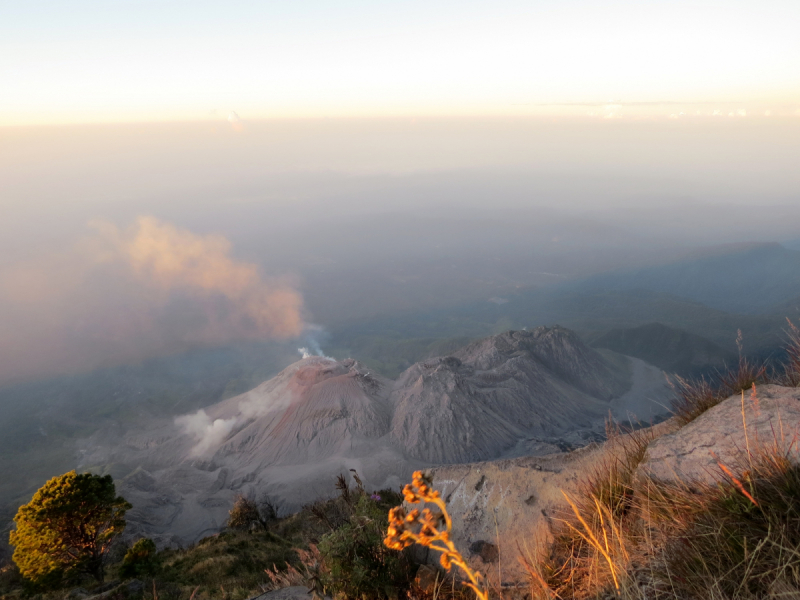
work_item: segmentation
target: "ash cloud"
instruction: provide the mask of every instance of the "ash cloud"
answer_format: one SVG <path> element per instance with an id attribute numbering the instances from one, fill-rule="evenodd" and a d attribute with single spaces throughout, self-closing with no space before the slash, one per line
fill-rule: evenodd
<path id="1" fill-rule="evenodd" d="M 70 247 L 23 262 L 0 266 L 0 384 L 41 376 L 75 372 L 202 346 L 214 346 L 247 339 L 291 339 L 304 333 L 302 297 L 289 280 L 264 278 L 255 265 L 233 259 L 229 240 L 219 235 L 199 235 L 151 217 L 141 217 L 126 230 L 104 221 L 91 222 L 89 233 Z"/>

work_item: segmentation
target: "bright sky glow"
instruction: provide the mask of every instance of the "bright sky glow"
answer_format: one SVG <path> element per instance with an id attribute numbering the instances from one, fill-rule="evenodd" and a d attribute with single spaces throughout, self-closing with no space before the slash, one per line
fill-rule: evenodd
<path id="1" fill-rule="evenodd" d="M 233 110 L 243 119 L 301 117 L 424 115 L 513 115 L 542 114 L 640 117 L 688 114 L 750 116 L 800 115 L 800 3 L 795 0 L 732 1 L 680 0 L 590 2 L 583 0 L 420 1 L 312 0 L 285 1 L 129 0 L 30 0 L 0 3 L 0 125 L 224 118 Z"/>

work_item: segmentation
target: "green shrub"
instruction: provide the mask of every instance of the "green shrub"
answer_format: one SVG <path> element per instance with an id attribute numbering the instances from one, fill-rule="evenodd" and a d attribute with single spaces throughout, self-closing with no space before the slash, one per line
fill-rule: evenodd
<path id="1" fill-rule="evenodd" d="M 74 471 L 50 479 L 36 492 L 30 502 L 20 507 L 14 519 L 17 528 L 10 533 L 9 541 L 15 548 L 13 558 L 24 578 L 39 587 L 55 587 L 83 575 L 90 575 L 100 583 L 104 579 L 106 558 L 115 540 L 125 528 L 125 513 L 132 506 L 116 493 L 112 477 L 95 475 L 90 473 L 78 474 Z"/>
<path id="2" fill-rule="evenodd" d="M 348 522 L 327 534 L 320 540 L 319 549 L 323 564 L 321 579 L 326 592 L 330 594 L 340 594 L 347 598 L 392 598 L 398 596 L 399 591 L 407 588 L 412 578 L 410 563 L 402 553 L 384 546 L 388 519 L 388 509 L 380 496 L 361 493 L 352 505 L 352 513 Z"/>
<path id="3" fill-rule="evenodd" d="M 119 569 L 119 576 L 124 579 L 151 577 L 155 575 L 158 570 L 157 550 L 154 542 L 148 538 L 141 538 L 126 552 Z"/>

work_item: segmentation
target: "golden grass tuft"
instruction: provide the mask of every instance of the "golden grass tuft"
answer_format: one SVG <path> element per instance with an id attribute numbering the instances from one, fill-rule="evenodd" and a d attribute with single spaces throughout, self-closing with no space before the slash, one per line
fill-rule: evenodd
<path id="1" fill-rule="evenodd" d="M 791 320 L 787 318 L 788 329 L 786 332 L 788 340 L 786 348 L 787 360 L 778 383 L 785 386 L 792 387 L 800 387 L 800 329 Z"/>
<path id="2" fill-rule="evenodd" d="M 671 383 L 675 396 L 673 403 L 673 412 L 680 425 L 688 424 L 700 415 L 729 397 L 752 388 L 756 385 L 771 383 L 796 387 L 800 384 L 800 331 L 787 318 L 790 328 L 787 332 L 788 341 L 787 348 L 788 361 L 785 365 L 782 373 L 775 372 L 766 362 L 757 362 L 745 356 L 742 352 L 742 338 L 740 330 L 736 341 L 740 353 L 737 365 L 724 371 L 718 372 L 710 379 L 704 378 L 689 380 L 676 376 Z"/>
<path id="3" fill-rule="evenodd" d="M 529 574 L 534 592 L 541 598 L 560 598 L 589 597 L 609 588 L 618 594 L 630 586 L 629 576 L 636 559 L 635 550 L 642 532 L 638 522 L 638 508 L 635 502 L 635 471 L 645 456 L 647 447 L 653 436 L 652 429 L 622 431 L 619 427 L 609 426 L 607 432 L 609 439 L 605 457 L 580 487 L 575 497 L 563 494 L 569 508 L 556 520 L 553 530 L 553 543 L 538 556 L 523 558 L 523 564 Z"/>
<path id="4" fill-rule="evenodd" d="M 723 374 L 718 374 L 714 383 L 704 378 L 697 380 L 687 380 L 676 376 L 673 386 L 676 398 L 673 402 L 673 411 L 678 421 L 682 425 L 688 424 L 700 415 L 729 397 L 745 390 L 749 390 L 755 385 L 769 383 L 781 383 L 783 378 L 771 373 L 765 364 L 756 363 L 746 358 L 741 358 L 737 366 Z"/>

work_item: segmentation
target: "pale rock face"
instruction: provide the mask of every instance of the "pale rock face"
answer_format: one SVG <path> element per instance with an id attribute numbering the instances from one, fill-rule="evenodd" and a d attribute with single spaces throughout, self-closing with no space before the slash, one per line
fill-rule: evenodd
<path id="1" fill-rule="evenodd" d="M 439 491 L 446 502 L 453 524 L 453 541 L 472 567 L 480 571 L 494 583 L 500 577 L 503 584 L 514 584 L 526 581 L 526 571 L 518 559 L 520 555 L 534 558 L 543 546 L 550 542 L 552 520 L 563 518 L 564 500 L 562 492 L 575 495 L 581 473 L 590 472 L 603 457 L 603 447 L 593 444 L 576 451 L 541 457 L 524 457 L 463 465 L 447 465 L 432 469 L 433 487 Z M 417 557 L 432 563 L 438 562 L 438 553 L 430 552 L 428 556 Z M 494 546 L 497 551 L 485 552 L 486 544 Z"/>
<path id="2" fill-rule="evenodd" d="M 649 444 L 646 460 L 640 465 L 638 473 L 641 477 L 647 475 L 664 481 L 679 480 L 687 482 L 694 480 L 710 481 L 721 478 L 719 462 L 731 469 L 741 466 L 743 460 L 747 460 L 747 444 L 753 453 L 757 453 L 759 448 L 777 446 L 795 460 L 798 460 L 798 441 L 800 437 L 800 390 L 773 385 L 762 385 L 757 388 L 757 401 L 752 400 L 750 392 L 732 396 L 704 413 L 687 425 L 672 433 L 663 436 Z M 745 439 L 745 423 L 748 431 Z"/>

